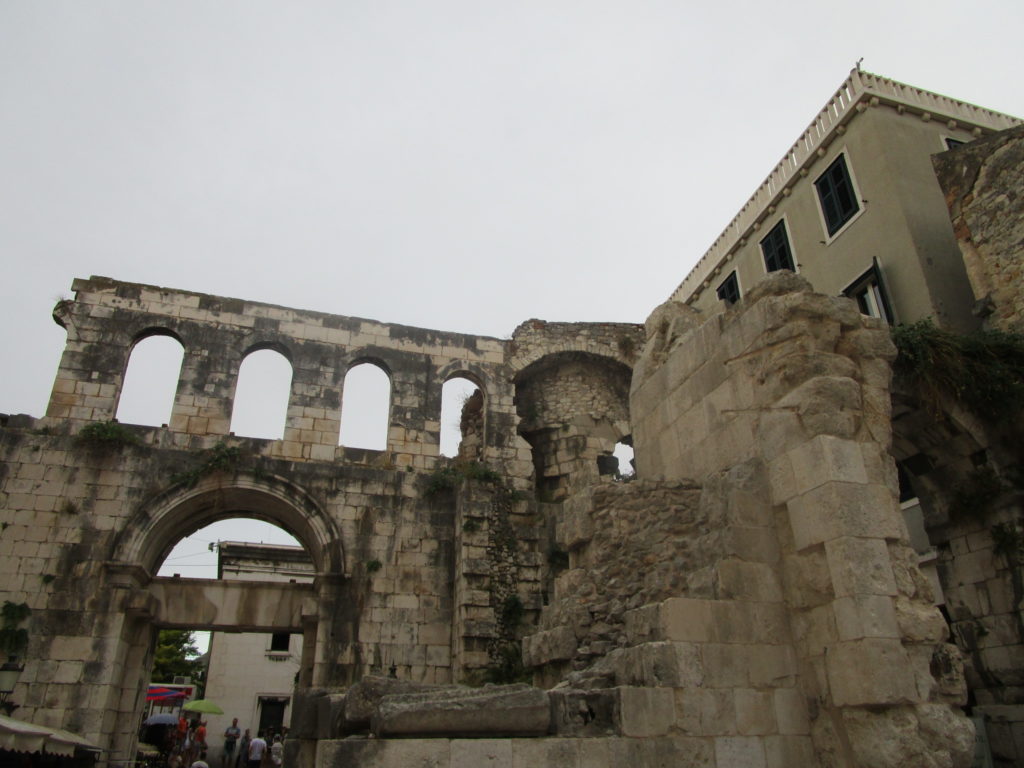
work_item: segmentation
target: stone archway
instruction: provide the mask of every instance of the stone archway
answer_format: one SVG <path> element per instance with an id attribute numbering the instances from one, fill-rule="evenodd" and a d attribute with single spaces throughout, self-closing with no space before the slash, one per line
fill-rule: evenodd
<path id="1" fill-rule="evenodd" d="M 324 670 L 324 639 L 320 636 L 330 622 L 322 614 L 332 602 L 321 599 L 324 588 L 336 589 L 344 568 L 344 552 L 336 525 L 310 496 L 279 476 L 262 477 L 210 475 L 189 488 L 175 487 L 138 508 L 114 544 L 113 559 L 105 564 L 105 580 L 111 593 L 121 592 L 123 598 L 110 606 L 121 611 L 110 623 L 119 627 L 120 670 L 113 681 L 121 697 L 134 696 L 134 710 L 141 713 L 157 632 L 166 627 L 239 632 L 285 632 L 304 636 L 298 687 L 314 685 L 317 667 Z M 179 539 L 213 522 L 236 517 L 252 518 L 274 524 L 296 537 L 312 560 L 317 579 L 311 584 L 172 579 L 153 576 L 161 563 Z M 132 754 L 135 746 L 134 721 L 110 723 L 110 742 L 114 753 Z"/>
<path id="2" fill-rule="evenodd" d="M 140 507 L 128 522 L 115 545 L 112 560 L 122 566 L 138 567 L 151 577 L 176 542 L 191 532 L 219 520 L 243 516 L 278 525 L 297 539 L 310 555 L 318 574 L 339 574 L 345 571 L 344 553 L 340 533 L 331 519 L 309 495 L 283 478 L 265 475 L 260 478 L 237 476 L 226 482 L 222 475 L 210 475 L 189 489 L 173 488 Z"/>

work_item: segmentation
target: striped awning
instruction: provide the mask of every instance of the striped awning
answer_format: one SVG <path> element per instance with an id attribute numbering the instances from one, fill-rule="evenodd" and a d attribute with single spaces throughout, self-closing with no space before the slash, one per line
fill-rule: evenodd
<path id="1" fill-rule="evenodd" d="M 16 752 L 29 753 L 40 753 L 71 756 L 75 753 L 76 749 L 88 751 L 100 751 L 98 747 L 83 737 L 67 731 L 41 726 L 0 715 L 0 749 Z"/>

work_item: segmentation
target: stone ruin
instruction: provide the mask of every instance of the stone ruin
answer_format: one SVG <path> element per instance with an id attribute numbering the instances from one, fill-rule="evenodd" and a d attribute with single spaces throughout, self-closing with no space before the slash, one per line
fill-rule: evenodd
<path id="1" fill-rule="evenodd" d="M 923 575 L 898 503 L 890 366 L 895 353 L 886 325 L 860 315 L 852 301 L 817 294 L 797 275 L 776 272 L 724 314 L 705 317 L 675 302 L 657 308 L 645 325 L 525 322 L 508 341 L 419 329 L 95 278 L 75 282 L 76 297 L 54 310 L 69 337 L 46 418 L 6 417 L 0 431 L 3 599 L 31 606 L 26 664 L 16 696 L 25 719 L 78 732 L 102 744 L 111 763 L 131 754 L 157 630 L 167 627 L 302 633 L 304 642 L 288 747 L 291 766 L 698 766 L 710 768 L 968 766 L 975 732 L 960 708 L 967 696 L 962 659 Z M 318 573 L 312 585 L 157 578 L 159 564 L 179 538 L 215 520 L 239 516 L 275 521 L 302 541 Z M 133 439 L 107 445 L 82 439 L 84 428 L 112 420 L 132 344 L 157 332 L 179 339 L 185 351 L 170 423 L 162 428 L 123 426 Z M 282 350 L 294 368 L 286 427 L 281 440 L 242 439 L 228 433 L 238 367 L 249 351 Z M 387 451 L 338 446 L 340 398 L 347 369 L 367 359 L 385 369 L 392 383 Z M 438 457 L 440 386 L 455 374 L 470 377 L 480 389 L 463 410 L 463 454 L 454 461 Z M 634 445 L 638 478 L 628 482 L 606 468 L 618 442 Z M 523 674 L 533 685 L 467 687 L 501 671 Z"/>

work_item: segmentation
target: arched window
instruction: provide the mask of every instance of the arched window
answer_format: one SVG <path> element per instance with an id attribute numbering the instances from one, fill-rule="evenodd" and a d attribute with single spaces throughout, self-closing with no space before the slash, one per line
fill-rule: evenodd
<path id="1" fill-rule="evenodd" d="M 460 445 L 464 439 L 474 441 L 474 446 L 481 446 L 483 437 L 483 400 L 482 393 L 474 382 L 463 376 L 456 376 L 445 382 L 442 389 L 440 452 L 442 456 L 453 457 L 460 455 Z M 473 451 L 474 455 L 466 458 L 479 459 L 479 451 Z"/>
<path id="2" fill-rule="evenodd" d="M 390 416 L 390 406 L 391 384 L 389 376 L 378 365 L 371 363 L 362 363 L 351 368 L 344 377 L 339 444 L 347 447 L 386 450 L 388 443 L 388 431 Z"/>
<path id="3" fill-rule="evenodd" d="M 153 335 L 138 341 L 132 349 L 119 398 L 116 416 L 119 421 L 125 423 L 158 426 L 169 423 L 173 406 L 184 353 L 182 345 L 173 337 L 166 335 Z"/>
<path id="4" fill-rule="evenodd" d="M 237 435 L 267 439 L 281 439 L 284 432 L 291 388 L 292 372 L 291 364 L 282 354 L 273 350 L 263 349 L 248 354 L 240 365 L 232 411 L 231 431 Z"/>

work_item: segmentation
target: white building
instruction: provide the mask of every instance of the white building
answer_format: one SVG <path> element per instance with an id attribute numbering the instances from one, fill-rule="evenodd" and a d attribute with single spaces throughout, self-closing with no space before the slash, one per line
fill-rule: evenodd
<path id="1" fill-rule="evenodd" d="M 207 716 L 209 757 L 219 762 L 223 746 L 223 733 L 236 717 L 241 730 L 250 729 L 253 735 L 260 731 L 276 733 L 290 724 L 290 704 L 302 653 L 302 636 L 297 634 L 233 633 L 216 632 L 211 634 L 205 698 L 212 700 L 224 708 L 224 714 Z M 304 550 L 297 546 L 235 542 L 218 542 L 218 578 L 253 581 L 284 581 L 309 582 L 313 580 L 314 567 Z"/>

